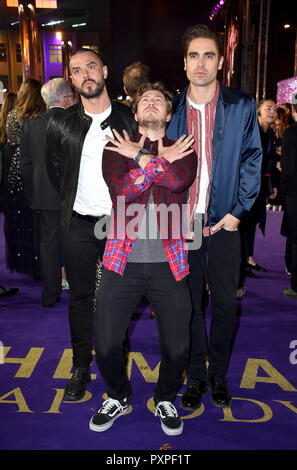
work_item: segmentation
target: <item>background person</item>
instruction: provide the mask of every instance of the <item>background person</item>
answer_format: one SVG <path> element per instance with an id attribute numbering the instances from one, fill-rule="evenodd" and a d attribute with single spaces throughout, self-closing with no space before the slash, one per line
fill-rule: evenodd
<path id="1" fill-rule="evenodd" d="M 129 99 L 124 100 L 124 103 L 130 106 L 139 87 L 145 83 L 150 81 L 150 74 L 149 67 L 141 62 L 137 61 L 129 65 L 124 69 L 122 77 L 123 83 L 123 87 L 126 94 Z"/>
<path id="2" fill-rule="evenodd" d="M 58 114 L 63 114 L 64 110 L 73 104 L 73 93 L 69 82 L 62 78 L 55 78 L 42 85 L 41 94 L 49 110 L 34 118 L 24 122 L 21 141 L 21 161 L 23 184 L 27 205 L 39 213 L 40 229 L 40 261 L 42 285 L 42 303 L 44 307 L 51 307 L 60 299 L 62 284 L 62 274 L 60 254 L 61 250 L 60 230 L 61 218 L 60 195 L 49 179 L 46 165 L 45 148 L 46 129 L 50 118 Z"/>
<path id="3" fill-rule="evenodd" d="M 290 263 L 287 267 L 291 274 L 290 283 L 290 287 L 283 289 L 282 294 L 297 301 L 297 104 L 292 104 L 292 116 L 295 123 L 284 131 L 282 140 L 281 163 L 282 172 L 281 173 L 281 185 L 284 202 L 284 215 L 281 229 L 281 233 L 287 237 L 286 256 L 288 261 L 288 250 L 290 253 Z"/>
<path id="4" fill-rule="evenodd" d="M 22 132 L 22 127 L 25 121 L 38 115 L 46 110 L 46 106 L 41 94 L 41 83 L 32 77 L 23 82 L 17 94 L 17 100 L 15 108 L 8 115 L 6 124 L 7 140 L 9 145 L 10 159 L 10 164 L 7 176 L 7 192 L 5 200 L 5 230 L 7 262 L 7 269 L 32 276 L 35 279 L 40 279 L 39 240 L 39 222 L 38 215 L 27 206 L 25 201 L 21 165 L 20 145 Z"/>
<path id="5" fill-rule="evenodd" d="M 254 246 L 256 229 L 257 223 L 263 235 L 265 235 L 266 219 L 266 203 L 268 197 L 272 202 L 277 194 L 277 188 L 278 172 L 276 168 L 277 157 L 275 150 L 275 135 L 272 128 L 276 118 L 276 105 L 273 100 L 267 99 L 259 102 L 258 107 L 258 120 L 262 150 L 263 153 L 261 171 L 261 184 L 259 193 L 248 215 L 243 222 L 241 228 L 243 239 L 243 244 L 246 243 L 246 269 L 245 276 L 256 278 L 254 271 L 265 272 L 265 268 L 257 263 L 254 258 Z"/>
<path id="6" fill-rule="evenodd" d="M 4 97 L 3 103 L 1 107 L 0 114 L 0 210 L 3 211 L 3 206 L 7 190 L 7 186 L 6 182 L 7 178 L 7 169 L 9 166 L 9 150 L 7 142 L 6 129 L 6 122 L 8 113 L 13 109 L 16 101 L 16 93 L 6 93 Z M 0 285 L 0 297 L 8 296 L 14 294 L 18 292 L 18 288 L 6 288 L 2 285 Z"/>

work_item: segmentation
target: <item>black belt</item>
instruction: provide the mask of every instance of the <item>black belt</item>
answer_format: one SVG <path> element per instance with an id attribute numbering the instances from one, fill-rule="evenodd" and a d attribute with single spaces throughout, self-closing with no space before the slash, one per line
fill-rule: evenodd
<path id="1" fill-rule="evenodd" d="M 104 215 L 98 216 L 84 215 L 80 214 L 75 211 L 72 211 L 72 217 L 77 218 L 91 222 L 96 223 L 96 222 L 106 216 Z"/>

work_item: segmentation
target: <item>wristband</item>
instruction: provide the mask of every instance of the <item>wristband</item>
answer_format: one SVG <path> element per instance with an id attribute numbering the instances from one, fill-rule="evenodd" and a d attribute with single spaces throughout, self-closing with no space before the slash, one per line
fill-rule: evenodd
<path id="1" fill-rule="evenodd" d="M 139 161 L 143 155 L 151 153 L 148 151 L 150 150 L 144 149 L 140 149 L 135 158 L 134 159 L 137 164 L 139 164 Z"/>

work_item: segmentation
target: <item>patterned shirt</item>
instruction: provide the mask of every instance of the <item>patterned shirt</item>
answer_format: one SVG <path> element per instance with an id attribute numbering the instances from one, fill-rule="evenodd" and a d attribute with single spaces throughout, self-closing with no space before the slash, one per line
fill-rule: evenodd
<path id="1" fill-rule="evenodd" d="M 18 122 L 16 109 L 10 111 L 7 117 L 6 126 L 7 140 L 8 144 L 12 147 L 11 157 L 11 161 L 7 177 L 7 187 L 9 191 L 13 190 L 13 189 L 19 192 L 23 190 L 21 163 L 20 146 L 20 142 L 22 131 L 22 125 Z"/>
<path id="2" fill-rule="evenodd" d="M 205 150 L 209 181 L 211 181 L 212 151 L 212 139 L 215 122 L 216 106 L 219 95 L 219 86 L 217 82 L 215 94 L 205 105 L 205 142 L 202 142 L 201 135 L 202 135 L 201 124 L 202 126 L 200 111 L 191 106 L 187 99 L 187 109 L 188 133 L 194 135 L 194 142 L 193 146 L 197 154 L 198 160 L 197 175 L 191 187 L 189 199 L 189 209 L 190 213 L 188 215 L 190 221 L 193 221 L 199 197 L 200 189 L 201 165 L 202 167 L 202 145 L 205 145 Z M 206 236 L 212 235 L 213 231 L 211 227 L 205 226 L 207 221 L 207 208 L 209 200 L 210 188 L 210 184 L 209 184 L 206 201 L 206 208 L 204 222 L 203 235 Z"/>
<path id="3" fill-rule="evenodd" d="M 172 163 L 163 158 L 158 158 L 158 141 L 151 141 L 147 138 L 144 144 L 144 148 L 149 150 L 150 154 L 154 156 L 142 170 L 133 160 L 110 150 L 104 149 L 102 167 L 104 178 L 109 188 L 113 206 L 110 229 L 103 258 L 103 264 L 105 268 L 123 275 L 129 256 L 134 246 L 137 233 L 149 199 L 150 193 L 152 192 L 154 202 L 158 209 L 157 214 L 158 227 L 167 259 L 174 277 L 178 281 L 189 274 L 186 245 L 183 233 L 183 222 L 184 206 L 187 201 L 187 192 L 195 177 L 197 169 L 197 157 L 194 151 L 189 155 Z M 167 137 L 163 137 L 163 147 L 169 146 L 173 144 Z M 135 180 L 140 176 L 145 176 L 142 184 L 135 184 Z M 132 140 L 138 142 L 142 136 L 138 133 Z M 166 223 L 164 223 L 164 212 L 166 216 Z M 135 219 L 135 211 L 139 213 Z"/>

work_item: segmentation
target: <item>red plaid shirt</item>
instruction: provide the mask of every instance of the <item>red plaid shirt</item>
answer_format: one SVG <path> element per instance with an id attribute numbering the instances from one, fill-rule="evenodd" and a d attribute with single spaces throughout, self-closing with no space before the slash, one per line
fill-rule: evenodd
<path id="1" fill-rule="evenodd" d="M 166 256 L 173 274 L 177 282 L 189 274 L 186 245 L 183 235 L 183 221 L 184 205 L 186 205 L 188 189 L 196 176 L 197 166 L 197 157 L 194 151 L 189 155 L 172 163 L 163 158 L 158 158 L 158 141 L 151 142 L 147 137 L 143 146 L 150 151 L 150 155 L 156 155 L 142 170 L 133 160 L 110 150 L 104 149 L 102 167 L 104 179 L 108 185 L 113 206 L 110 231 L 107 240 L 103 260 L 105 268 L 123 275 L 129 256 L 134 246 L 138 228 L 140 227 L 142 216 L 135 224 L 135 236 L 127 236 L 127 227 L 135 217 L 135 213 L 129 215 L 129 210 L 133 209 L 132 204 L 138 204 L 137 208 L 143 210 L 142 217 L 147 205 L 150 193 L 152 191 L 154 202 L 159 208 L 161 203 L 167 208 L 173 204 L 178 210 L 178 220 L 169 210 L 166 227 L 160 223 L 161 213 L 157 211 L 158 225 Z M 163 142 L 164 147 L 172 145 L 174 142 L 164 137 Z M 140 184 L 134 184 L 136 179 L 144 174 L 144 181 Z M 138 133 L 132 140 L 138 142 L 142 136 Z M 161 165 L 163 171 L 159 170 Z"/>

